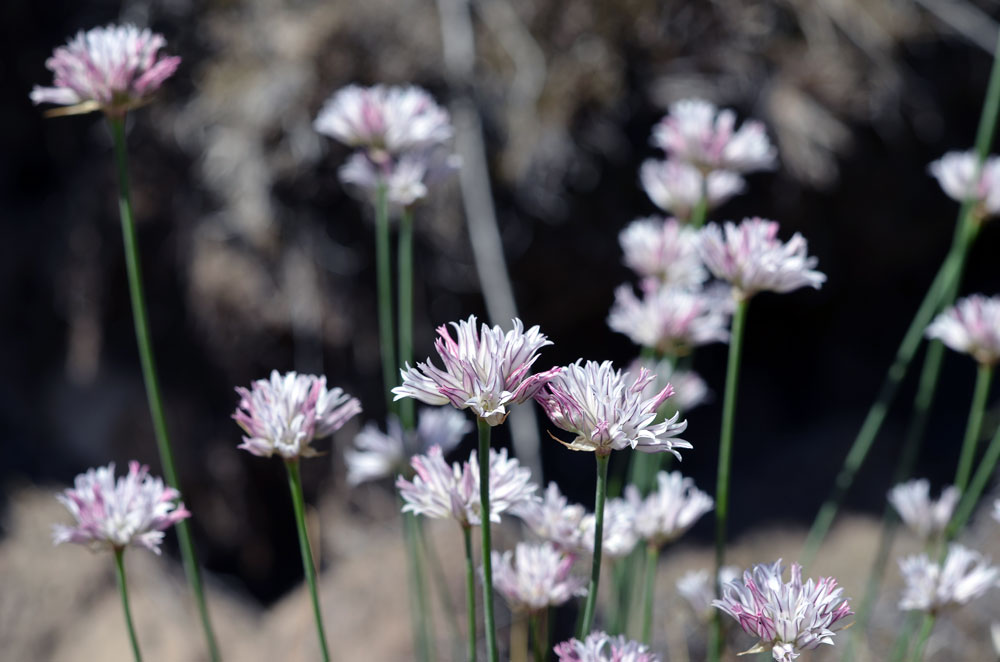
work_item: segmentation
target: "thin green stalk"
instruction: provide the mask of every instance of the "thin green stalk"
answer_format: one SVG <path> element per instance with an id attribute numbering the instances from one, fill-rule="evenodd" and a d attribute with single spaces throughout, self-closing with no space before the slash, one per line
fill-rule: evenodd
<path id="1" fill-rule="evenodd" d="M 533 643 L 533 652 L 534 662 L 545 662 L 547 649 L 547 612 L 544 608 L 537 612 L 530 614 L 530 620 Z"/>
<path id="2" fill-rule="evenodd" d="M 463 645 L 458 620 L 458 611 L 449 589 L 448 580 L 435 546 L 428 539 L 422 522 L 417 519 L 417 530 L 420 546 L 421 555 L 425 562 L 424 566 L 429 568 L 429 572 L 433 580 L 443 610 L 445 614 L 452 646 L 452 659 L 461 659 Z M 435 632 L 433 619 L 430 619 L 429 628 L 430 632 Z M 427 612 L 430 617 L 431 613 L 428 606 Z"/>
<path id="3" fill-rule="evenodd" d="M 118 117 L 108 116 L 112 133 L 118 178 L 120 215 L 132 312 L 143 377 L 159 455 L 166 483 L 180 491 L 158 378 L 149 326 L 139 254 L 131 204 L 124 116 Z M 189 523 L 183 519 L 175 525 L 185 574 L 194 594 L 211 661 L 217 662 L 221 659 L 210 620 Z"/>
<path id="4" fill-rule="evenodd" d="M 595 521 L 594 544 L 591 576 L 585 606 L 584 614 L 578 638 L 582 640 L 592 630 L 600 578 L 603 537 L 604 509 L 607 489 L 607 474 L 610 454 L 595 453 L 597 468 L 595 503 Z"/>
<path id="5" fill-rule="evenodd" d="M 433 662 L 431 627 L 428 622 L 430 614 L 427 602 L 423 570 L 420 560 L 419 522 L 416 516 L 411 513 L 403 513 L 403 531 L 406 548 L 408 584 L 410 603 L 411 624 L 415 654 L 421 662 Z"/>
<path id="6" fill-rule="evenodd" d="M 978 367 L 975 387 L 967 425 L 957 469 L 954 483 L 960 492 L 964 492 L 968 484 L 972 469 L 976 449 L 981 433 L 984 414 L 994 367 L 989 364 L 981 363 Z"/>
<path id="7" fill-rule="evenodd" d="M 383 182 L 377 186 L 375 206 L 376 234 L 376 262 L 377 278 L 379 341 L 387 409 L 391 413 L 399 413 L 390 390 L 398 384 L 397 371 L 400 365 L 396 362 L 392 302 L 391 266 L 390 245 L 390 225 L 387 187 Z"/>
<path id="8" fill-rule="evenodd" d="M 920 662 L 923 658 L 924 650 L 935 623 L 936 618 L 934 614 L 930 613 L 925 615 L 913 654 L 910 659 L 914 662 Z"/>
<path id="9" fill-rule="evenodd" d="M 974 511 L 979 499 L 990 480 L 1000 458 L 1000 428 L 998 428 L 977 467 L 968 488 L 963 493 L 960 501 L 945 533 L 945 543 L 953 540 L 964 526 Z"/>
<path id="10" fill-rule="evenodd" d="M 480 472 L 481 523 L 484 590 L 484 611 L 488 662 L 498 662 L 498 652 L 493 601 L 493 579 L 491 554 L 492 550 L 491 537 L 489 479 L 490 471 L 489 458 L 491 427 L 484 419 L 478 418 L 478 449 Z"/>
<path id="11" fill-rule="evenodd" d="M 725 550 L 727 539 L 727 525 L 729 501 L 729 490 L 733 436 L 737 392 L 746 318 L 749 300 L 744 299 L 737 302 L 733 317 L 729 350 L 721 429 L 716 491 L 716 521 L 715 562 L 716 591 L 718 595 L 721 590 L 718 581 L 719 573 L 725 562 Z M 720 659 L 723 645 L 720 614 L 719 610 L 714 610 L 711 626 L 709 651 L 711 660 L 716 661 Z"/>
<path id="12" fill-rule="evenodd" d="M 398 243 L 398 276 L 399 358 L 400 364 L 413 363 L 413 210 L 409 207 L 405 207 L 400 220 Z M 401 423 L 404 430 L 412 430 L 415 426 L 415 399 L 405 398 L 398 403 Z"/>
<path id="13" fill-rule="evenodd" d="M 432 607 L 430 603 L 426 572 L 427 559 L 425 552 L 427 548 L 423 540 L 422 521 L 414 514 L 413 519 L 413 530 L 416 543 L 414 550 L 414 584 L 417 594 L 417 602 L 420 612 L 419 616 L 421 628 L 421 651 L 427 660 L 432 661 L 438 659 L 436 651 L 434 634 L 435 630 Z"/>
<path id="14" fill-rule="evenodd" d="M 913 630 L 916 624 L 916 619 L 920 612 L 911 611 L 907 613 L 891 653 L 890 662 L 902 662 L 906 657 L 909 650 L 909 645 L 912 640 Z"/>
<path id="15" fill-rule="evenodd" d="M 703 192 L 701 197 L 693 209 L 691 216 L 690 224 L 694 229 L 698 229 L 702 227 L 706 221 L 708 208 L 707 183 L 707 178 L 703 183 Z"/>
<path id="16" fill-rule="evenodd" d="M 136 634 L 131 616 L 123 557 L 124 548 L 116 548 L 114 552 L 117 582 L 122 603 L 126 623 L 135 662 L 141 662 L 142 658 Z"/>
<path id="17" fill-rule="evenodd" d="M 463 533 L 465 546 L 466 576 L 466 600 L 468 619 L 467 625 L 468 631 L 467 661 L 472 662 L 476 661 L 476 636 L 477 628 L 475 602 L 475 571 L 471 533 L 471 527 L 463 527 Z"/>
<path id="18" fill-rule="evenodd" d="M 330 658 L 321 615 L 317 587 L 315 568 L 305 520 L 305 508 L 300 474 L 299 459 L 285 461 L 297 528 L 304 573 L 309 587 L 322 657 L 325 662 L 329 662 Z"/>
<path id="19" fill-rule="evenodd" d="M 651 543 L 647 546 L 646 563 L 646 575 L 645 584 L 644 607 L 642 631 L 642 641 L 647 644 L 651 644 L 651 635 L 657 565 L 659 553 L 659 546 Z"/>

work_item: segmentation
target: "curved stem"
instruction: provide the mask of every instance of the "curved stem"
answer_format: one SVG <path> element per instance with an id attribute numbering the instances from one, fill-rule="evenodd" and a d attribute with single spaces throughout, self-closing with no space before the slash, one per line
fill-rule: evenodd
<path id="1" fill-rule="evenodd" d="M 389 213 L 387 188 L 384 182 L 378 185 L 376 192 L 375 212 L 376 230 L 376 257 L 378 308 L 379 342 L 387 407 L 387 411 L 394 413 L 398 411 L 390 390 L 398 384 L 397 378 L 399 366 L 396 360 L 393 326 Z"/>
<path id="2" fill-rule="evenodd" d="M 988 364 L 978 364 L 977 377 L 967 425 L 956 473 L 955 485 L 961 493 L 965 491 L 971 474 L 976 447 L 981 433 L 984 414 L 994 367 Z"/>
<path id="3" fill-rule="evenodd" d="M 325 662 L 329 662 L 330 658 L 320 610 L 318 595 L 315 569 L 305 521 L 305 510 L 298 459 L 284 461 L 288 476 L 289 486 L 292 498 L 304 572 L 309 587 L 322 657 Z"/>
<path id="4" fill-rule="evenodd" d="M 465 547 L 466 575 L 466 600 L 468 619 L 467 625 L 468 629 L 467 661 L 472 662 L 476 661 L 476 634 L 477 630 L 475 608 L 475 572 L 471 534 L 471 527 L 465 526 L 463 532 Z"/>
<path id="5" fill-rule="evenodd" d="M 935 621 L 935 617 L 931 612 L 925 615 L 913 654 L 911 658 L 914 662 L 920 662 L 923 658 L 924 649 L 934 626 Z"/>
<path id="6" fill-rule="evenodd" d="M 117 582 L 122 603 L 126 623 L 135 662 L 141 662 L 142 658 L 140 651 L 138 642 L 131 615 L 126 580 L 123 558 L 124 549 L 116 548 L 114 552 Z"/>
<path id="7" fill-rule="evenodd" d="M 407 206 L 402 212 L 399 229 L 397 258 L 398 262 L 398 315 L 399 359 L 400 365 L 413 362 L 413 210 Z M 411 398 L 406 398 L 398 402 L 403 430 L 412 430 L 415 426 L 415 401 Z"/>
<path id="8" fill-rule="evenodd" d="M 125 118 L 108 116 L 112 133 L 118 179 L 118 198 L 131 306 L 142 372 L 159 455 L 166 483 L 181 491 L 175 467 L 172 447 L 170 443 L 151 339 L 137 240 L 132 211 L 125 132 Z M 175 525 L 185 574 L 194 594 L 211 661 L 217 662 L 221 659 L 209 615 L 189 522 L 183 519 Z"/>
<path id="9" fill-rule="evenodd" d="M 642 629 L 642 641 L 647 644 L 651 644 L 651 634 L 657 564 L 659 553 L 659 546 L 651 543 L 647 546 L 646 565 L 645 594 L 644 599 L 644 611 Z"/>
<path id="10" fill-rule="evenodd" d="M 493 579 L 491 551 L 492 553 L 491 537 L 489 479 L 489 457 L 491 429 L 490 425 L 483 419 L 477 419 L 479 443 L 478 447 L 480 476 L 481 522 L 484 589 L 484 610 L 487 650 L 487 657 L 490 662 L 498 662 L 498 653 L 493 602 Z"/>
<path id="11" fill-rule="evenodd" d="M 607 474 L 610 455 L 595 453 L 597 469 L 595 500 L 595 519 L 594 544 L 591 575 L 583 618 L 578 637 L 582 641 L 593 627 L 600 576 L 603 538 L 603 530 L 604 510 L 607 487 Z"/>

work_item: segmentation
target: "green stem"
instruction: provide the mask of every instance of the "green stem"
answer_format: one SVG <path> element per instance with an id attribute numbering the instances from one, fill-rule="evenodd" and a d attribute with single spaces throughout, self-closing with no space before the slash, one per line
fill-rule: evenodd
<path id="1" fill-rule="evenodd" d="M 964 492 L 968 484 L 972 469 L 976 449 L 981 433 L 984 414 L 994 367 L 989 364 L 981 363 L 978 367 L 975 387 L 967 425 L 957 469 L 954 483 L 960 492 Z"/>
<path id="2" fill-rule="evenodd" d="M 657 564 L 659 553 L 659 546 L 651 543 L 647 546 L 646 563 L 646 573 L 644 603 L 644 610 L 642 630 L 642 641 L 647 644 L 651 644 L 651 638 L 652 622 Z"/>
<path id="3" fill-rule="evenodd" d="M 460 659 L 462 655 L 462 637 L 458 620 L 459 614 L 450 591 L 448 580 L 435 546 L 427 537 L 424 526 L 418 519 L 416 528 L 419 539 L 421 554 L 432 578 L 443 610 L 445 614 L 453 651 L 452 659 Z M 432 618 L 429 627 L 431 632 L 435 632 Z M 428 607 L 426 612 L 431 613 Z"/>
<path id="4" fill-rule="evenodd" d="M 385 183 L 379 183 L 376 192 L 375 212 L 376 228 L 376 261 L 377 277 L 379 341 L 387 409 L 391 413 L 397 413 L 397 407 L 390 390 L 398 384 L 397 377 L 399 366 L 396 360 L 392 306 L 392 299 L 389 213 L 387 189 Z"/>
<path id="5" fill-rule="evenodd" d="M 607 487 L 607 474 L 610 454 L 595 453 L 597 465 L 597 470 L 595 500 L 595 516 L 594 545 L 592 561 L 592 571 L 585 606 L 584 614 L 578 637 L 582 641 L 592 629 L 595 613 L 601 568 L 601 561 L 603 538 L 603 530 L 604 510 Z"/>
<path id="6" fill-rule="evenodd" d="M 405 207 L 400 220 L 398 243 L 398 308 L 399 360 L 400 364 L 413 363 L 413 210 L 409 207 Z M 415 401 L 411 398 L 406 398 L 398 402 L 403 430 L 412 430 L 415 426 Z"/>
<path id="7" fill-rule="evenodd" d="M 698 229 L 702 227 L 706 221 L 708 208 L 707 183 L 707 178 L 704 178 L 702 187 L 703 191 L 701 197 L 693 209 L 691 216 L 690 224 L 694 229 Z"/>
<path id="8" fill-rule="evenodd" d="M 481 524 L 484 591 L 484 609 L 487 650 L 487 657 L 489 662 L 498 662 L 498 655 L 493 600 L 492 548 L 491 537 L 489 479 L 489 459 L 491 427 L 484 419 L 478 418 L 478 447 L 480 475 Z"/>
<path id="9" fill-rule="evenodd" d="M 425 593 L 425 584 L 421 562 L 418 518 L 411 513 L 403 513 L 403 530 L 406 547 L 408 584 L 410 603 L 410 613 L 414 649 L 420 662 L 433 662 L 431 628 L 428 622 L 430 614 Z"/>
<path id="10" fill-rule="evenodd" d="M 972 478 L 967 490 L 963 492 L 960 502 L 945 533 L 945 543 L 953 540 L 971 516 L 1000 459 L 1000 428 L 998 428 L 984 454 Z"/>
<path id="11" fill-rule="evenodd" d="M 299 459 L 285 460 L 285 464 L 293 505 L 304 573 L 309 587 L 321 652 L 324 662 L 329 662 L 330 658 L 321 615 L 317 587 L 315 568 L 305 520 L 305 508 L 300 474 Z"/>
<path id="12" fill-rule="evenodd" d="M 545 662 L 547 647 L 547 614 L 545 608 L 531 614 L 530 619 L 533 643 L 534 662 Z"/>
<path id="13" fill-rule="evenodd" d="M 725 562 L 725 550 L 727 538 L 727 524 L 729 500 L 729 490 L 735 411 L 744 332 L 749 300 L 743 299 L 737 302 L 733 317 L 728 359 L 720 441 L 716 491 L 716 524 L 715 561 L 716 593 L 721 591 L 718 581 L 720 571 Z M 720 659 L 723 645 L 721 630 L 720 612 L 714 609 L 710 635 L 710 660 L 716 661 Z"/>
<path id="14" fill-rule="evenodd" d="M 919 616 L 919 612 L 911 611 L 906 614 L 890 656 L 890 662 L 902 662 L 906 656 L 909 649 L 909 645 L 912 640 L 913 629 L 916 624 L 916 617 Z"/>
<path id="15" fill-rule="evenodd" d="M 463 530 L 465 549 L 466 573 L 466 600 L 468 619 L 468 638 L 467 661 L 472 662 L 476 661 L 476 637 L 477 629 L 475 601 L 475 572 L 471 534 L 471 527 L 465 526 Z"/>
<path id="16" fill-rule="evenodd" d="M 913 654 L 910 658 L 915 662 L 920 662 L 923 658 L 924 649 L 934 626 L 936 618 L 931 612 L 925 615 Z"/>
<path id="17" fill-rule="evenodd" d="M 127 588 L 126 578 L 123 558 L 124 548 L 116 548 L 114 552 L 117 582 L 122 603 L 126 623 L 135 662 L 141 662 L 142 658 L 137 637 L 132 620 Z"/>
<path id="18" fill-rule="evenodd" d="M 159 455 L 166 483 L 180 491 L 166 420 L 153 351 L 131 202 L 125 129 L 125 118 L 108 116 L 112 133 L 118 178 L 119 207 L 132 313 L 142 372 Z M 175 525 L 185 574 L 194 594 L 211 661 L 217 662 L 221 659 L 210 620 L 189 523 L 183 519 Z"/>

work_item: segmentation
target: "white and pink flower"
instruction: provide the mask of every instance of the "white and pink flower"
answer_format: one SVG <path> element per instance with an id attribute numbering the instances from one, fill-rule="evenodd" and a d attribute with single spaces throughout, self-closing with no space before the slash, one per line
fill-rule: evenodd
<path id="1" fill-rule="evenodd" d="M 683 219 L 690 219 L 693 211 L 704 197 L 706 209 L 713 209 L 744 191 L 746 186 L 745 180 L 737 173 L 727 170 L 712 170 L 705 175 L 698 167 L 683 160 L 674 158 L 665 160 L 646 160 L 640 167 L 640 183 L 652 202 L 663 211 L 670 212 Z"/>
<path id="2" fill-rule="evenodd" d="M 574 597 L 586 595 L 586 578 L 572 574 L 574 558 L 559 550 L 550 543 L 544 542 L 540 544 L 519 543 L 514 552 L 508 551 L 501 554 L 493 550 L 492 557 L 495 590 L 503 596 L 511 610 L 517 612 L 531 613 L 551 607 L 562 605 Z"/>
<path id="3" fill-rule="evenodd" d="M 995 296 L 990 298 L 976 294 L 960 300 L 952 307 L 939 314 L 927 328 L 926 335 L 930 338 L 936 338 L 955 351 L 971 355 L 979 363 L 993 365 L 1000 361 L 1000 297 Z"/>
<path id="4" fill-rule="evenodd" d="M 643 643 L 626 639 L 624 635 L 612 636 L 605 633 L 595 631 L 590 634 L 582 641 L 575 638 L 558 644 L 554 647 L 558 662 L 660 662 L 660 657 L 654 653 Z"/>
<path id="5" fill-rule="evenodd" d="M 982 216 L 993 216 L 1000 213 L 1000 158 L 991 155 L 981 163 L 977 154 L 972 150 L 964 152 L 948 152 L 940 159 L 931 163 L 927 169 L 938 181 L 944 192 L 953 199 L 961 203 L 968 201 L 974 204 L 978 213 Z"/>

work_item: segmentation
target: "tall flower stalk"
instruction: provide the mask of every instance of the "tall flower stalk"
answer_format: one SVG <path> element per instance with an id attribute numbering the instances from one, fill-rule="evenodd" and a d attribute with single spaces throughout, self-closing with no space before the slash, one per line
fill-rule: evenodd
<path id="1" fill-rule="evenodd" d="M 114 555 L 116 570 L 116 578 L 123 609 L 125 621 L 129 636 L 135 662 L 141 662 L 142 658 L 137 637 L 132 619 L 129 601 L 123 557 L 124 549 L 118 548 L 114 550 Z"/>
<path id="2" fill-rule="evenodd" d="M 991 364 L 982 363 L 978 366 L 976 383 L 968 420 L 954 483 L 959 491 L 964 491 L 967 485 L 971 475 L 976 448 L 981 434 L 984 415 L 994 368 Z"/>
<path id="3" fill-rule="evenodd" d="M 301 480 L 299 460 L 296 458 L 285 461 L 285 466 L 288 476 L 289 486 L 292 499 L 298 537 L 304 571 L 309 589 L 317 631 L 321 654 L 324 661 L 329 662 L 330 656 L 322 619 L 317 587 L 315 564 L 312 555 L 305 518 L 305 508 Z"/>
<path id="4" fill-rule="evenodd" d="M 475 602 L 476 598 L 475 585 L 475 566 L 472 541 L 471 527 L 463 527 L 463 533 L 465 557 L 467 624 L 467 658 L 468 662 L 475 662 L 477 655 L 477 623 Z"/>
<path id="5" fill-rule="evenodd" d="M 487 641 L 487 657 L 490 662 L 495 662 L 499 659 L 496 636 L 493 591 L 492 550 L 491 526 L 489 517 L 483 517 L 481 527 L 481 543 L 483 563 L 484 593 L 484 618 Z M 483 513 L 490 513 L 489 457 L 491 426 L 484 418 L 477 419 L 480 486 L 480 502 Z"/>
<path id="6" fill-rule="evenodd" d="M 578 637 L 583 638 L 592 630 L 595 612 L 600 577 L 602 553 L 602 546 L 604 534 L 604 514 L 607 489 L 607 475 L 610 456 L 610 452 L 605 454 L 595 453 L 596 468 L 595 512 L 594 545 L 592 555 L 592 565 L 587 597 L 582 619 L 578 633 Z"/>
<path id="7" fill-rule="evenodd" d="M 387 410 L 392 413 L 398 413 L 397 407 L 392 398 L 391 389 L 398 384 L 396 377 L 396 368 L 399 364 L 396 359 L 394 332 L 391 269 L 391 255 L 388 195 L 386 183 L 380 183 L 377 188 L 375 206 L 376 260 L 378 307 L 379 342 Z"/>

